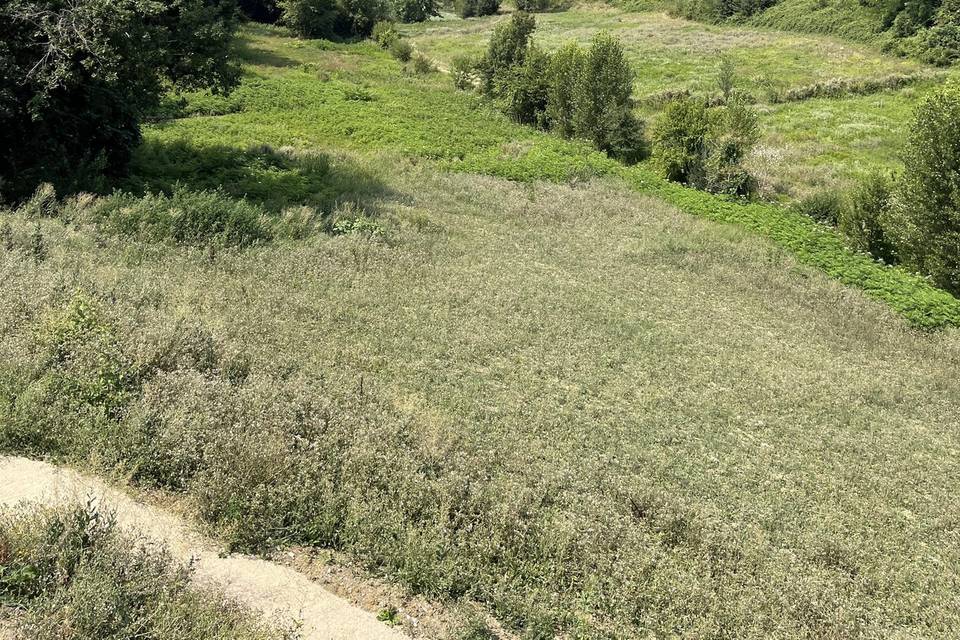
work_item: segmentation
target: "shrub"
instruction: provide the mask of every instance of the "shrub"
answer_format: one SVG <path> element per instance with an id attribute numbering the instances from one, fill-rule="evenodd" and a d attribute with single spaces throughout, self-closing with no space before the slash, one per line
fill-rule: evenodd
<path id="1" fill-rule="evenodd" d="M 103 172 L 115 177 L 123 172 L 140 137 L 139 123 L 171 88 L 227 90 L 236 85 L 240 71 L 230 54 L 237 23 L 235 2 L 228 0 L 173 0 L 163 3 L 138 0 L 78 0 L 70 3 L 33 0 L 5 0 L 0 3 L 0 155 L 0 175 L 10 179 L 0 181 L 0 196 L 15 201 L 31 193 L 39 182 L 51 182 L 61 194 L 90 186 Z"/>
<path id="2" fill-rule="evenodd" d="M 615 157 L 636 156 L 636 150 L 623 149 L 624 142 L 632 140 L 637 130 L 637 121 L 633 115 L 634 106 L 632 97 L 633 73 L 625 57 L 622 46 L 617 39 L 606 33 L 599 33 L 593 40 L 583 60 L 583 72 L 578 74 L 579 81 L 575 86 L 574 102 L 576 106 L 574 121 L 575 135 L 591 140 L 596 147 Z"/>
<path id="3" fill-rule="evenodd" d="M 375 41 L 377 45 L 384 49 L 389 49 L 392 44 L 400 38 L 400 36 L 392 22 L 386 21 L 378 21 L 374 26 L 371 33 L 371 37 Z"/>
<path id="4" fill-rule="evenodd" d="M 390 12 L 385 0 L 278 0 L 282 11 L 282 22 L 301 37 L 335 39 L 369 36 L 375 24 L 389 18 Z"/>
<path id="5" fill-rule="evenodd" d="M 729 100 L 735 88 L 736 80 L 736 68 L 732 59 L 727 56 L 723 56 L 718 67 L 717 78 L 717 85 L 724 100 Z"/>
<path id="6" fill-rule="evenodd" d="M 576 42 L 571 42 L 560 48 L 552 57 L 547 70 L 548 96 L 547 115 L 550 126 L 562 136 L 568 138 L 574 135 L 577 109 L 577 88 L 582 82 L 586 59 L 584 52 Z"/>
<path id="7" fill-rule="evenodd" d="M 705 187 L 708 191 L 730 195 L 746 196 L 756 192 L 756 180 L 742 167 L 742 162 L 749 151 L 759 139 L 759 128 L 756 114 L 744 101 L 734 99 L 717 111 L 711 122 L 711 127 L 707 148 L 706 177 L 707 183 Z"/>
<path id="8" fill-rule="evenodd" d="M 398 20 L 406 23 L 423 22 L 431 17 L 440 15 L 438 0 L 394 0 L 394 12 Z"/>
<path id="9" fill-rule="evenodd" d="M 843 208 L 843 199 L 836 191 L 821 191 L 805 197 L 792 205 L 794 210 L 822 224 L 834 226 L 838 224 Z"/>
<path id="10" fill-rule="evenodd" d="M 389 51 L 392 56 L 399 61 L 404 63 L 409 62 L 413 55 L 413 46 L 408 42 L 401 39 L 397 39 L 389 46 Z"/>
<path id="11" fill-rule="evenodd" d="M 134 532 L 120 531 L 113 516 L 90 504 L 55 509 L 36 509 L 0 512 L 0 602 L 12 604 L 21 610 L 12 623 L 18 638 L 70 638 L 74 640 L 116 640 L 139 637 L 157 640 L 220 640 L 227 637 L 239 640 L 263 640 L 289 638 L 283 630 L 271 628 L 260 622 L 254 614 L 212 587 L 194 587 L 189 568 L 176 563 L 165 549 L 146 543 Z"/>
<path id="12" fill-rule="evenodd" d="M 861 180 L 849 196 L 840 214 L 839 227 L 853 249 L 868 253 L 888 264 L 896 263 L 896 256 L 885 229 L 891 198 L 892 183 L 884 174 L 876 172 L 870 174 Z"/>
<path id="13" fill-rule="evenodd" d="M 743 196 L 752 194 L 756 188 L 756 180 L 742 167 L 742 161 L 759 136 L 756 114 L 743 101 L 735 100 L 711 112 L 702 100 L 684 97 L 669 104 L 658 118 L 654 132 L 654 154 L 658 168 L 667 179 L 716 193 Z"/>
<path id="14" fill-rule="evenodd" d="M 518 123 L 531 125 L 545 129 L 547 125 L 546 111 L 548 98 L 548 81 L 547 72 L 549 64 L 549 56 L 535 47 L 530 47 L 525 54 L 523 63 L 511 66 L 497 76 L 495 92 L 502 110 Z"/>
<path id="15" fill-rule="evenodd" d="M 413 68 L 415 73 L 423 75 L 435 72 L 436 69 L 432 61 L 421 53 L 419 53 L 413 57 Z"/>
<path id="16" fill-rule="evenodd" d="M 462 18 L 477 17 L 496 14 L 499 10 L 500 4 L 500 0 L 454 0 L 454 8 L 457 14 Z"/>
<path id="17" fill-rule="evenodd" d="M 518 11 L 522 11 L 531 13 L 539 11 L 544 11 L 550 7 L 550 0 L 515 0 L 515 4 Z"/>
<path id="18" fill-rule="evenodd" d="M 155 242 L 170 240 L 180 244 L 195 245 L 217 244 L 224 246 L 247 246 L 269 241 L 272 236 L 269 222 L 263 209 L 245 200 L 232 198 L 220 191 L 193 191 L 177 185 L 170 196 L 160 193 L 137 197 L 125 194 L 117 194 L 102 201 L 93 214 L 100 226 L 114 233 Z"/>
<path id="19" fill-rule="evenodd" d="M 478 62 L 475 57 L 467 55 L 458 55 L 453 58 L 451 64 L 451 75 L 455 87 L 460 90 L 466 90 L 474 87 L 476 76 L 476 70 Z"/>
<path id="20" fill-rule="evenodd" d="M 662 174 L 669 180 L 694 185 L 704 183 L 706 170 L 705 161 L 710 123 L 704 102 L 687 96 L 668 104 L 658 117 L 653 132 L 653 151 L 655 162 Z"/>
<path id="21" fill-rule="evenodd" d="M 265 23 L 274 23 L 278 21 L 281 15 L 281 11 L 276 0 L 239 0 L 239 7 L 242 13 L 252 20 Z"/>
<path id="22" fill-rule="evenodd" d="M 496 91 L 499 85 L 498 77 L 506 73 L 514 66 L 518 66 L 524 63 L 532 34 L 536 26 L 535 18 L 531 15 L 523 12 L 517 12 L 512 15 L 510 20 L 497 26 L 492 35 L 486 53 L 478 65 L 478 69 L 481 81 L 481 91 L 488 95 L 496 95 Z"/>
<path id="23" fill-rule="evenodd" d="M 940 286 L 955 294 L 960 294 L 960 127 L 960 85 L 950 83 L 923 99 L 916 109 L 903 156 L 905 170 L 897 188 L 891 209 L 889 231 L 898 256 L 905 265 L 930 276 Z"/>

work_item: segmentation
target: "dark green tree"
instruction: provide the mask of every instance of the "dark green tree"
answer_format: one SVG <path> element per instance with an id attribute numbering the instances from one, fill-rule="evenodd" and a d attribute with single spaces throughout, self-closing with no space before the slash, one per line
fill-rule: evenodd
<path id="1" fill-rule="evenodd" d="M 228 90 L 238 82 L 239 69 L 229 56 L 237 23 L 237 3 L 225 0 L 0 0 L 0 194 L 13 201 L 29 194 L 41 182 L 52 182 L 60 193 L 93 186 L 104 176 L 122 174 L 134 146 L 140 141 L 139 123 L 157 104 L 168 88 Z"/>

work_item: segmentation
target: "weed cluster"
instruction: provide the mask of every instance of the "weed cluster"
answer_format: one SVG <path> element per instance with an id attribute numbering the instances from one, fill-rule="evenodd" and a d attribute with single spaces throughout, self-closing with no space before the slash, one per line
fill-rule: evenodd
<path id="1" fill-rule="evenodd" d="M 67 636 L 77 640 L 121 640 L 133 637 L 149 637 L 158 640 L 226 640 L 294 640 L 294 632 L 275 629 L 258 620 L 257 616 L 214 588 L 193 585 L 189 568 L 174 562 L 166 551 L 158 548 L 133 533 L 119 531 L 112 516 L 91 503 L 83 506 L 53 510 L 38 508 L 0 513 L 0 604 L 20 610 L 15 620 L 16 637 L 26 640 L 45 640 Z"/>

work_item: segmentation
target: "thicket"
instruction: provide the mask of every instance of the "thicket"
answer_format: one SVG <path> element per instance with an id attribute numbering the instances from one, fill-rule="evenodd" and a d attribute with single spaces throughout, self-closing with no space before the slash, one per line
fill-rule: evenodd
<path id="1" fill-rule="evenodd" d="M 499 10 L 500 6 L 500 0 L 454 0 L 454 8 L 457 14 L 462 18 L 477 17 L 496 14 Z"/>
<path id="2" fill-rule="evenodd" d="M 948 84 L 925 98 L 917 106 L 903 154 L 904 169 L 901 175 L 892 178 L 874 173 L 865 177 L 849 195 L 843 207 L 836 205 L 835 196 L 819 195 L 817 202 L 831 201 L 831 207 L 808 205 L 804 212 L 822 222 L 836 224 L 854 249 L 867 252 L 887 263 L 900 263 L 912 270 L 927 275 L 940 287 L 956 295 L 960 294 L 960 162 L 960 130 L 956 125 L 960 120 L 960 85 Z"/>
<path id="3" fill-rule="evenodd" d="M 189 568 L 173 561 L 168 552 L 137 537 L 135 533 L 120 531 L 112 515 L 91 504 L 54 510 L 35 508 L 0 512 L 0 604 L 18 609 L 13 629 L 20 640 L 49 640 L 56 637 L 77 640 L 127 640 L 131 638 L 149 638 L 153 640 L 292 640 L 296 635 L 270 627 L 259 621 L 254 613 L 226 597 L 219 589 L 194 585 Z"/>
<path id="4" fill-rule="evenodd" d="M 237 4 L 230 0 L 173 0 L 163 3 L 146 0 L 0 0 L 0 197 L 15 201 L 28 195 L 42 182 L 51 182 L 60 192 L 104 187 L 103 178 L 123 174 L 133 149 L 141 139 L 139 124 L 170 89 L 211 89 L 219 93 L 231 89 L 238 81 L 239 71 L 230 54 L 237 23 Z"/>
<path id="5" fill-rule="evenodd" d="M 421 22 L 427 20 L 431 17 L 440 15 L 440 3 L 436 0 L 394 0 L 394 14 L 399 21 L 407 23 Z"/>
<path id="6" fill-rule="evenodd" d="M 454 84 L 463 90 L 474 85 L 474 75 L 479 91 L 496 102 L 504 112 L 517 122 L 555 131 L 564 137 L 576 137 L 588 140 L 612 157 L 631 163 L 642 159 L 646 153 L 643 123 L 633 115 L 634 103 L 632 95 L 633 74 L 618 40 L 605 33 L 597 34 L 586 51 L 572 42 L 553 54 L 542 52 L 531 40 L 537 24 L 533 15 L 518 10 L 508 22 L 497 26 L 490 40 L 487 51 L 478 62 L 460 57 L 455 64 Z"/>
<path id="7" fill-rule="evenodd" d="M 652 134 L 654 160 L 661 173 L 669 180 L 714 193 L 742 196 L 749 196 L 756 190 L 756 184 L 741 162 L 760 136 L 756 113 L 743 101 L 735 99 L 719 107 L 709 108 L 703 100 L 692 97 L 682 97 L 669 103 L 659 116 Z"/>
<path id="8" fill-rule="evenodd" d="M 307 38 L 344 39 L 369 36 L 377 22 L 390 18 L 392 9 L 386 0 L 277 0 L 281 11 L 281 21 L 299 36 Z"/>
<path id="9" fill-rule="evenodd" d="M 274 23 L 278 21 L 281 15 L 281 10 L 278 4 L 277 0 L 239 0 L 239 6 L 242 13 L 247 17 L 254 21 L 268 23 Z"/>

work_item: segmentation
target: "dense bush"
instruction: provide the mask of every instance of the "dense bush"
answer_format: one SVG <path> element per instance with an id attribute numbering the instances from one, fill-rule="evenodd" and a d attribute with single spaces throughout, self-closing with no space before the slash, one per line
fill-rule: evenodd
<path id="1" fill-rule="evenodd" d="M 872 173 L 858 183 L 840 212 L 839 227 L 853 249 L 868 253 L 888 264 L 896 263 L 896 255 L 884 227 L 889 224 L 888 217 L 892 187 L 891 181 L 882 173 Z"/>
<path id="2" fill-rule="evenodd" d="M 576 109 L 574 116 L 574 127 L 577 136 L 591 141 L 597 147 L 612 156 L 633 163 L 645 155 L 642 126 L 633 114 L 634 105 L 632 96 L 633 74 L 619 41 L 611 35 L 601 32 L 595 36 L 583 59 L 583 69 L 574 88 L 574 102 Z"/>
<path id="3" fill-rule="evenodd" d="M 90 504 L 53 510 L 36 509 L 0 512 L 0 602 L 20 609 L 13 628 L 22 640 L 47 640 L 59 637 L 74 640 L 127 640 L 131 638 L 150 638 L 154 640 L 224 640 L 277 640 L 295 637 L 261 623 L 255 615 L 214 588 L 194 586 L 189 568 L 173 561 L 167 551 L 147 543 L 133 532 L 120 531 L 112 515 Z"/>
<path id="4" fill-rule="evenodd" d="M 705 158 L 707 151 L 707 138 L 710 126 L 707 110 L 703 101 L 688 97 L 670 102 L 657 118 L 653 133 L 653 149 L 655 162 L 661 172 L 668 180 L 689 184 L 702 184 L 705 176 Z"/>
<path id="5" fill-rule="evenodd" d="M 499 10 L 500 4 L 500 0 L 454 0 L 454 8 L 457 14 L 462 18 L 477 17 L 496 14 Z"/>
<path id="6" fill-rule="evenodd" d="M 678 0 L 676 4 L 676 11 L 689 19 L 693 19 L 709 21 L 719 21 L 729 18 L 746 17 L 763 10 L 775 4 L 778 0 Z"/>
<path id="7" fill-rule="evenodd" d="M 792 205 L 792 209 L 822 224 L 834 226 L 838 225 L 841 217 L 844 205 L 841 195 L 835 191 L 819 191 L 803 198 Z"/>
<path id="8" fill-rule="evenodd" d="M 960 85 L 951 83 L 923 99 L 917 107 L 903 158 L 905 169 L 898 185 L 890 212 L 890 231 L 898 256 L 905 265 L 930 276 L 938 285 L 955 294 L 960 294 L 960 127 Z"/>
<path id="9" fill-rule="evenodd" d="M 582 49 L 576 42 L 572 41 L 563 46 L 552 56 L 547 70 L 548 94 L 547 117 L 551 127 L 565 138 L 572 137 L 576 130 L 576 123 L 578 88 L 581 84 L 586 64 L 586 57 Z"/>
<path id="10" fill-rule="evenodd" d="M 509 67 L 497 75 L 494 91 L 502 110 L 517 122 L 542 128 L 547 128 L 548 79 L 547 72 L 551 58 L 536 47 L 529 47 L 525 53 L 523 62 Z"/>
<path id="11" fill-rule="evenodd" d="M 668 104 L 657 120 L 653 135 L 653 149 L 656 165 L 667 179 L 716 193 L 745 196 L 752 194 L 756 187 L 755 181 L 742 166 L 742 161 L 759 136 L 757 118 L 752 109 L 741 101 L 734 100 L 721 107 L 709 110 L 703 101 L 692 97 L 683 97 Z"/>
<path id="12" fill-rule="evenodd" d="M 250 19 L 259 22 L 270 23 L 274 23 L 281 17 L 281 11 L 276 0 L 239 0 L 239 6 L 242 13 Z"/>
<path id="13" fill-rule="evenodd" d="M 504 86 L 500 78 L 514 67 L 523 65 L 536 24 L 535 19 L 532 15 L 522 12 L 515 12 L 509 21 L 497 25 L 492 35 L 485 54 L 478 64 L 482 93 L 496 97 L 498 92 Z"/>
<path id="14" fill-rule="evenodd" d="M 392 56 L 399 61 L 405 63 L 411 60 L 413 53 L 413 46 L 408 41 L 400 39 L 396 39 L 389 45 L 389 51 Z"/>
<path id="15" fill-rule="evenodd" d="M 400 36 L 392 22 L 388 21 L 378 21 L 374 26 L 371 33 L 371 37 L 377 45 L 384 49 L 389 49 L 392 44 L 400 38 Z"/>
<path id="16" fill-rule="evenodd" d="M 155 242 L 171 240 L 177 243 L 193 245 L 219 244 L 225 246 L 247 246 L 268 241 L 272 236 L 270 223 L 263 209 L 245 200 L 232 198 L 219 191 L 194 191 L 178 186 L 170 196 L 160 193 L 139 197 L 123 194 L 117 194 L 103 200 L 94 210 L 93 217 L 102 227 L 114 233 Z"/>
<path id="17" fill-rule="evenodd" d="M 170 88 L 227 90 L 236 84 L 240 69 L 231 61 L 230 50 L 237 23 L 237 5 L 230 0 L 173 0 L 163 3 L 142 0 L 80 0 L 76 1 L 0 0 L 0 177 L 0 196 L 15 199 L 29 195 L 40 182 L 51 182 L 62 192 L 104 185 L 96 183 L 104 172 L 113 176 L 125 170 L 132 149 L 140 140 L 139 122 Z"/>
<path id="18" fill-rule="evenodd" d="M 390 17 L 390 8 L 385 0 L 279 0 L 279 5 L 282 11 L 282 22 L 301 37 L 335 39 L 365 37 L 370 35 L 375 24 Z"/>
<path id="19" fill-rule="evenodd" d="M 394 12 L 397 19 L 406 23 L 423 22 L 431 17 L 440 15 L 440 6 L 438 0 L 394 0 Z"/>
<path id="20" fill-rule="evenodd" d="M 451 64 L 451 74 L 455 87 L 460 90 L 466 90 L 473 87 L 476 79 L 476 75 L 478 59 L 472 56 L 466 55 L 458 55 L 453 58 Z"/>

